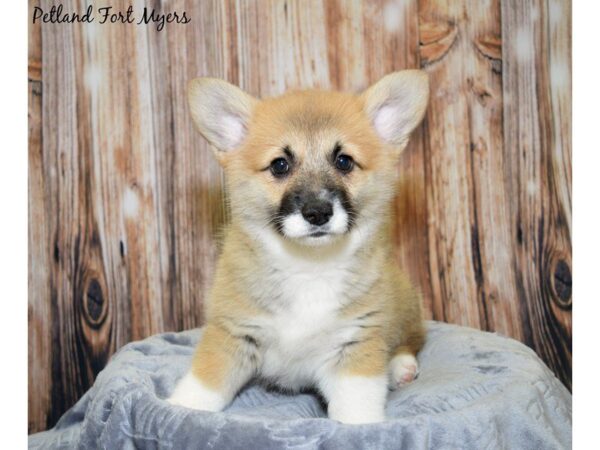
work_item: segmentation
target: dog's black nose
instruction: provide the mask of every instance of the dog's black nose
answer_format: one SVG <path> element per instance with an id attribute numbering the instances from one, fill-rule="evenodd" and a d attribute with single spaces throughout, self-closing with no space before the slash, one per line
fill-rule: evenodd
<path id="1" fill-rule="evenodd" d="M 319 226 L 327 223 L 333 214 L 333 207 L 331 202 L 328 201 L 318 200 L 306 202 L 301 210 L 302 215 L 306 221 L 313 225 Z"/>

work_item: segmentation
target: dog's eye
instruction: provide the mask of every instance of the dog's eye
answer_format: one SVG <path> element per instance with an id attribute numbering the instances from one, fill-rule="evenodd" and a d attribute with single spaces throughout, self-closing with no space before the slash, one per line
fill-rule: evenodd
<path id="1" fill-rule="evenodd" d="M 290 167 L 288 161 L 284 158 L 277 158 L 271 162 L 270 167 L 271 173 L 276 177 L 282 177 L 286 175 L 289 171 Z"/>
<path id="2" fill-rule="evenodd" d="M 340 171 L 346 173 L 350 172 L 354 167 L 354 163 L 353 158 L 349 156 L 344 154 L 340 154 L 336 157 L 335 164 L 336 168 Z"/>

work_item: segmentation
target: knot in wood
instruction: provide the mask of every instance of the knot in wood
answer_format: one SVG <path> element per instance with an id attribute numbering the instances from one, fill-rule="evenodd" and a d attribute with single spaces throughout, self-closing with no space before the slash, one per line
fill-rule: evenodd
<path id="1" fill-rule="evenodd" d="M 106 316 L 106 303 L 100 282 L 96 279 L 92 278 L 85 289 L 84 306 L 84 318 L 89 325 L 95 328 L 100 327 Z"/>
<path id="2" fill-rule="evenodd" d="M 554 300 L 560 308 L 569 310 L 572 305 L 572 275 L 570 265 L 562 258 L 557 260 L 553 267 L 551 283 L 552 295 Z"/>

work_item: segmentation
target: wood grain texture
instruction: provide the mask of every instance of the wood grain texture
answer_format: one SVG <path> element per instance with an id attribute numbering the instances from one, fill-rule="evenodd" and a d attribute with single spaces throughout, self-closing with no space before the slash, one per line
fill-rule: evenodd
<path id="1" fill-rule="evenodd" d="M 221 77 L 257 96 L 275 96 L 287 90 L 310 87 L 359 91 L 390 71 L 421 67 L 431 75 L 432 98 L 424 124 L 417 130 L 397 169 L 402 173 L 395 209 L 394 243 L 396 258 L 424 293 L 427 317 L 499 332 L 517 338 L 534 348 L 565 384 L 571 385 L 571 119 L 570 102 L 571 26 L 569 1 L 464 0 L 449 2 L 438 0 L 348 0 L 174 1 L 134 2 L 136 12 L 147 6 L 162 12 L 185 10 L 192 22 L 186 25 L 168 24 L 160 33 L 154 25 L 92 24 L 37 24 L 29 26 L 29 432 L 47 429 L 89 388 L 114 351 L 126 343 L 161 331 L 188 329 L 203 323 L 202 303 L 213 274 L 220 230 L 228 218 L 222 173 L 203 139 L 193 129 L 185 97 L 186 82 L 197 76 Z M 65 10 L 84 12 L 86 1 L 62 1 Z M 113 1 L 112 8 L 125 10 L 130 3 Z"/>
<path id="2" fill-rule="evenodd" d="M 48 243 L 48 226 L 45 208 L 44 172 L 42 122 L 42 59 L 41 28 L 39 24 L 34 25 L 29 23 L 28 81 L 28 119 L 29 123 L 28 136 L 29 162 L 28 185 L 28 318 L 29 327 L 28 340 L 28 413 L 29 429 L 44 429 L 49 412 L 52 408 L 51 395 L 52 376 L 51 363 L 52 322 L 49 321 L 51 304 L 47 295 L 40 296 L 39 287 L 48 288 L 50 281 L 51 249 Z M 29 3 L 31 13 L 33 4 Z"/>
<path id="3" fill-rule="evenodd" d="M 500 6 L 498 1 L 474 2 L 467 8 L 461 2 L 421 1 L 419 5 L 420 22 L 426 31 L 426 38 L 421 44 L 424 66 L 431 76 L 432 94 L 426 125 L 426 180 L 428 200 L 430 249 L 430 273 L 439 275 L 432 278 L 434 315 L 450 322 L 495 330 L 522 340 L 521 324 L 514 321 L 518 316 L 517 292 L 512 271 L 507 269 L 511 261 L 508 207 L 503 168 L 502 110 L 503 98 L 500 57 L 497 52 L 481 51 L 482 43 L 500 42 Z"/>
<path id="4" fill-rule="evenodd" d="M 534 348 L 559 377 L 570 387 L 571 379 L 571 348 L 572 332 L 571 309 L 571 150 L 570 146 L 571 126 L 570 100 L 571 96 L 570 15 L 570 3 L 539 0 L 529 7 L 518 1 L 507 1 L 502 4 L 503 28 L 503 57 L 504 65 L 503 89 L 508 96 L 504 103 L 504 150 L 511 222 L 513 266 L 520 302 L 520 314 L 525 342 Z"/>

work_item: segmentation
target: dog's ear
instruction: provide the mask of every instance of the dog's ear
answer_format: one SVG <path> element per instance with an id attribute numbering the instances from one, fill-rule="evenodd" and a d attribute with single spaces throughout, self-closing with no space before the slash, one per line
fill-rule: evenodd
<path id="1" fill-rule="evenodd" d="M 251 113 L 258 100 L 236 87 L 222 80 L 213 78 L 196 78 L 188 83 L 188 100 L 193 121 L 200 132 L 218 151 L 217 156 L 222 152 L 228 152 L 240 146 L 246 136 Z"/>
<path id="2" fill-rule="evenodd" d="M 406 70 L 388 74 L 369 88 L 362 94 L 365 110 L 374 128 L 383 141 L 390 145 L 401 146 L 406 144 L 410 134 L 423 118 L 429 97 L 429 85 L 428 76 L 424 71 L 416 70 Z"/>

